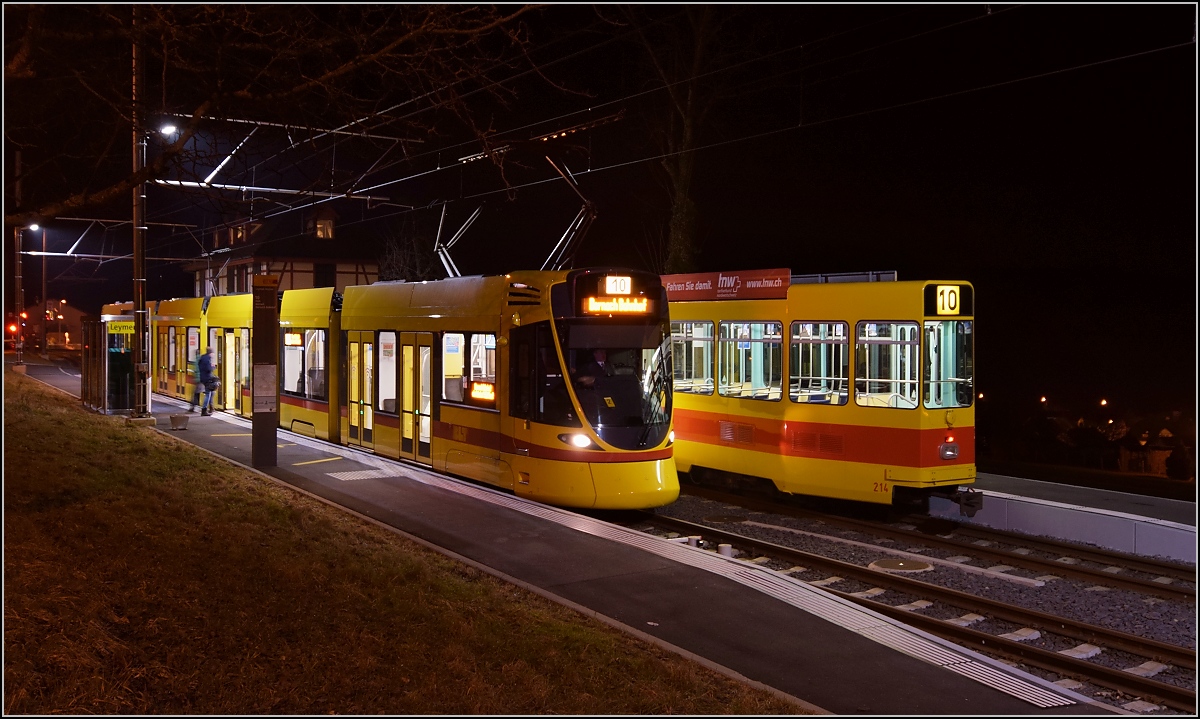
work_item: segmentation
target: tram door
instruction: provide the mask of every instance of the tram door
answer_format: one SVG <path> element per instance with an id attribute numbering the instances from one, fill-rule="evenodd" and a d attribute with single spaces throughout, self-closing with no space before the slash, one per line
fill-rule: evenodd
<path id="1" fill-rule="evenodd" d="M 373 449 L 373 403 L 375 390 L 374 385 L 374 333 L 369 331 L 347 331 L 347 375 L 346 379 L 348 421 L 347 444 Z"/>
<path id="2" fill-rule="evenodd" d="M 200 352 L 200 332 L 198 327 L 187 327 L 186 355 L 180 358 L 183 365 L 183 397 L 190 400 L 194 397 L 197 391 L 196 384 L 200 379 L 196 375 L 196 365 Z"/>
<path id="3" fill-rule="evenodd" d="M 190 371 L 191 365 L 188 359 L 188 343 L 192 329 L 186 328 L 188 335 L 184 334 L 185 327 L 177 330 L 174 340 L 175 352 L 174 358 L 175 370 L 173 375 L 175 379 L 174 396 L 190 399 L 192 391 L 190 384 Z"/>
<path id="4" fill-rule="evenodd" d="M 226 329 L 224 335 L 222 358 L 222 367 L 218 374 L 222 382 L 220 394 L 224 408 L 240 414 L 242 397 L 239 370 L 240 347 L 234 330 Z"/>
<path id="5" fill-rule="evenodd" d="M 238 394 L 239 412 L 244 416 L 252 416 L 248 399 L 253 394 L 250 387 L 251 375 L 251 359 L 250 344 L 251 340 L 249 328 L 241 328 L 239 331 L 240 337 L 238 357 L 238 380 L 240 388 Z"/>
<path id="6" fill-rule="evenodd" d="M 222 387 L 226 386 L 230 380 L 227 374 L 223 372 L 224 360 L 226 355 L 225 338 L 222 328 L 209 327 L 208 347 L 214 348 L 213 369 L 222 383 Z M 213 399 L 212 406 L 214 410 L 225 409 L 224 401 L 225 397 L 225 391 L 218 390 Z"/>
<path id="7" fill-rule="evenodd" d="M 154 364 L 158 392 L 176 395 L 169 383 L 170 377 L 168 367 L 168 360 L 173 361 L 174 354 L 169 354 L 169 349 L 174 350 L 174 327 L 169 328 L 171 343 L 168 349 L 168 330 L 160 328 L 158 334 L 158 340 Z"/>
<path id="8" fill-rule="evenodd" d="M 432 333 L 427 333 L 401 332 L 400 362 L 400 388 L 401 457 L 431 465 L 432 393 Z"/>

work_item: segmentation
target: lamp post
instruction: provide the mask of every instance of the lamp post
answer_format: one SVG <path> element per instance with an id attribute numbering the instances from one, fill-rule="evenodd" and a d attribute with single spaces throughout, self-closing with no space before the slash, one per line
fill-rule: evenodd
<path id="1" fill-rule="evenodd" d="M 46 244 L 46 232 L 45 227 L 41 228 L 42 240 L 42 290 L 41 294 L 42 302 L 41 304 L 45 305 L 47 296 L 47 285 Z M 47 322 L 47 312 L 43 306 L 41 313 L 41 346 L 43 359 L 49 359 L 48 349 Z"/>
<path id="2" fill-rule="evenodd" d="M 149 406 L 149 349 L 147 342 L 148 319 L 146 308 L 145 243 L 145 182 L 139 182 L 132 190 L 133 278 L 134 347 L 133 352 L 135 397 L 132 417 L 138 419 L 150 417 Z M 140 92 L 142 87 L 143 69 L 139 61 L 141 49 L 136 39 L 132 47 L 132 90 L 131 94 L 132 126 L 133 176 L 139 176 L 145 166 L 145 136 L 143 131 Z M 136 32 L 139 21 L 138 7 L 134 6 L 132 10 L 132 27 Z"/>
<path id="3" fill-rule="evenodd" d="M 22 279 L 21 236 L 22 228 L 14 225 L 15 265 L 15 283 L 16 327 L 14 334 L 14 348 L 16 355 L 15 363 L 19 365 L 23 364 L 21 333 L 21 314 L 24 310 L 24 303 Z"/>

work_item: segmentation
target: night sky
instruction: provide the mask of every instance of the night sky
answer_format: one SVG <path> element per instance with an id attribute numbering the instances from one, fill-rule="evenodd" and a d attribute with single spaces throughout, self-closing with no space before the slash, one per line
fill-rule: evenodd
<path id="1" fill-rule="evenodd" d="M 726 103 L 703 140 L 712 147 L 699 152 L 695 198 L 701 214 L 701 270 L 789 267 L 796 273 L 895 270 L 901 279 L 966 279 L 977 287 L 979 385 L 994 401 L 1035 405 L 1041 394 L 1076 408 L 1107 399 L 1112 407 L 1193 410 L 1196 399 L 1196 60 L 1193 6 L 994 6 L 991 18 L 979 7 L 839 7 L 811 27 L 806 18 L 815 8 L 772 9 L 790 23 L 777 40 L 785 47 L 836 35 L 838 39 L 766 64 L 780 88 Z M 654 185 L 636 178 L 646 166 L 620 164 L 654 150 L 620 134 L 618 124 L 595 131 L 590 166 L 611 168 L 579 176 L 580 185 L 600 210 L 579 263 L 639 262 Z M 558 206 L 530 261 L 540 262 L 579 206 L 562 182 L 521 190 L 543 214 Z M 467 254 L 502 242 L 504 222 L 485 223 L 483 215 L 455 255 L 464 271 L 484 271 L 490 261 Z"/>
<path id="2" fill-rule="evenodd" d="M 750 6 L 719 44 L 741 60 L 701 131 L 693 196 L 699 211 L 700 271 L 787 267 L 798 273 L 895 270 L 901 279 L 964 279 L 976 285 L 979 388 L 1005 402 L 1034 402 L 1042 394 L 1080 405 L 1105 398 L 1118 406 L 1196 411 L 1196 83 L 1195 4 L 1174 5 Z M 649 267 L 648 239 L 660 229 L 666 200 L 654 168 L 661 149 L 647 119 L 662 111 L 663 93 L 653 93 L 623 28 L 596 26 L 589 6 L 551 6 L 532 29 L 548 78 L 587 95 L 557 92 L 528 75 L 512 84 L 519 98 L 490 115 L 496 129 L 565 126 L 624 110 L 624 117 L 553 149 L 600 212 L 575 264 Z M 578 197 L 534 148 L 512 158 L 516 200 L 508 200 L 495 170 L 482 163 L 455 167 L 454 159 L 479 150 L 448 137 L 426 143 L 428 152 L 399 174 L 427 172 L 422 179 L 389 185 L 386 192 L 417 208 L 449 199 L 447 226 L 454 230 L 482 203 L 485 210 L 453 252 L 464 275 L 540 266 L 579 208 Z M 104 292 L 131 297 L 118 280 L 50 289 L 84 306 Z M 169 268 L 151 266 L 150 295 L 178 292 Z M 386 222 L 408 219 L 434 231 L 441 208 L 380 217 Z M 26 288 L 40 284 L 40 265 L 26 260 Z M 71 275 L 51 263 L 50 278 Z"/>

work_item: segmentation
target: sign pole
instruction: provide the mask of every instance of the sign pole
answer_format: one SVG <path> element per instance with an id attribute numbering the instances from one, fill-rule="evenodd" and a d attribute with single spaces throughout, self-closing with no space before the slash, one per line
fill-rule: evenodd
<path id="1" fill-rule="evenodd" d="M 278 291 L 279 277 L 270 275 L 253 275 L 253 318 L 252 354 L 253 360 L 251 381 L 252 393 L 252 467 L 277 467 L 278 387 Z"/>

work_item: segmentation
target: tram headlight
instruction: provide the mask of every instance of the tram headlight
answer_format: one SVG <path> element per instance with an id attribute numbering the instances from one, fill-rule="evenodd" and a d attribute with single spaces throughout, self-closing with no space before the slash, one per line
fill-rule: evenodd
<path id="1" fill-rule="evenodd" d="M 673 429 L 669 431 L 668 438 L 668 447 L 675 441 L 675 433 Z"/>
<path id="2" fill-rule="evenodd" d="M 939 447 L 939 455 L 942 460 L 954 460 L 959 458 L 959 445 L 953 441 L 953 438 L 948 438 L 949 441 L 942 443 Z"/>
<path id="3" fill-rule="evenodd" d="M 557 436 L 559 440 L 576 448 L 583 449 L 600 449 L 587 435 L 572 433 L 570 434 L 561 434 Z"/>

